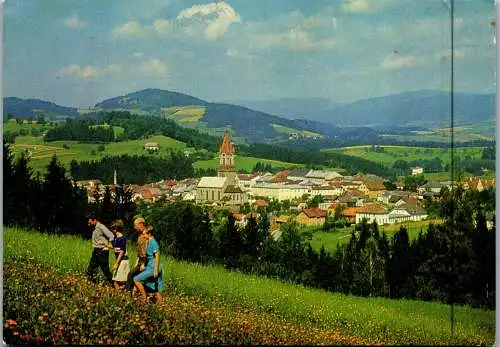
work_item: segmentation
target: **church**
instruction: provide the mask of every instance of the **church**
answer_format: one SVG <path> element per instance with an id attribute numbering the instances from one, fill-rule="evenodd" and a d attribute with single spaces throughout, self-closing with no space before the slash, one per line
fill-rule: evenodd
<path id="1" fill-rule="evenodd" d="M 235 148 L 232 142 L 228 131 L 225 131 L 219 154 L 219 168 L 217 177 L 202 177 L 197 185 L 196 194 L 196 204 L 208 204 L 213 205 L 234 207 L 243 205 L 249 200 L 246 192 L 242 191 L 238 184 L 237 173 L 235 169 Z"/>

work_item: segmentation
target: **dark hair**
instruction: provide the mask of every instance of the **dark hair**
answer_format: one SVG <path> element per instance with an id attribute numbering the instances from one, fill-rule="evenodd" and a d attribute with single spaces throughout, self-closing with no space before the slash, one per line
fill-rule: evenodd
<path id="1" fill-rule="evenodd" d="M 87 219 L 97 220 L 97 217 L 95 213 L 87 213 L 86 216 Z"/>

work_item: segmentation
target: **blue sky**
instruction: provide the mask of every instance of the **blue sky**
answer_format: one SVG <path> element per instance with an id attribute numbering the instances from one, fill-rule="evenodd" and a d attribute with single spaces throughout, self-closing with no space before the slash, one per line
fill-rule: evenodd
<path id="1" fill-rule="evenodd" d="M 450 0 L 231 0 L 211 2 L 180 0 L 8 0 L 3 5 L 4 58 L 3 77 L 4 96 L 33 97 L 73 106 L 89 106 L 104 99 L 147 88 L 160 88 L 182 92 L 210 101 L 245 100 L 262 100 L 293 97 L 325 97 L 337 103 L 407 91 L 429 89 L 450 90 Z M 455 90 L 476 93 L 494 92 L 495 46 L 493 41 L 495 6 L 492 0 L 456 0 L 454 23 Z"/>

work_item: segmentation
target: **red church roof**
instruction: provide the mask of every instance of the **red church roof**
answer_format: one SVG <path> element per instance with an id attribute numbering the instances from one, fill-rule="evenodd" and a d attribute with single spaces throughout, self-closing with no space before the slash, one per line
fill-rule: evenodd
<path id="1" fill-rule="evenodd" d="M 220 154 L 222 154 L 233 155 L 235 151 L 234 146 L 232 143 L 228 132 L 226 131 L 224 135 L 223 141 L 220 147 Z"/>

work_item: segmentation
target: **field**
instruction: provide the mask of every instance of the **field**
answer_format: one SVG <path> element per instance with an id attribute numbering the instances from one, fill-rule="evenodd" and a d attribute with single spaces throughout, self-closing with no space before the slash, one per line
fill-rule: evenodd
<path id="1" fill-rule="evenodd" d="M 453 130 L 454 141 L 459 142 L 478 140 L 495 140 L 495 126 L 494 122 L 488 121 L 483 122 L 479 122 L 475 124 L 466 124 L 468 125 L 455 126 Z M 426 131 L 415 131 L 410 135 L 383 135 L 384 137 L 393 138 L 404 141 L 422 141 L 451 142 L 451 128 L 447 127 L 437 128 Z"/>
<path id="2" fill-rule="evenodd" d="M 44 142 L 41 136 L 17 136 L 15 143 L 11 147 L 15 156 L 22 152 L 27 151 L 30 157 L 30 165 L 34 170 L 42 173 L 46 172 L 46 167 L 55 153 L 60 163 L 69 169 L 69 165 L 72 160 L 83 161 L 99 160 L 106 156 L 119 156 L 124 154 L 133 155 L 148 155 L 164 157 L 169 155 L 172 150 L 181 150 L 186 148 L 186 144 L 171 138 L 160 135 L 148 137 L 146 139 L 115 142 L 104 145 L 104 149 L 100 150 L 99 145 L 95 144 L 86 144 L 75 141 L 62 141 Z M 288 168 L 303 167 L 303 165 L 243 156 L 236 156 L 236 168 L 250 172 L 258 161 L 269 164 L 273 167 L 284 167 Z M 33 128 L 42 129 L 40 124 L 17 124 L 13 122 L 4 123 L 4 131 L 17 131 L 24 129 L 29 133 Z M 217 156 L 215 159 L 200 161 L 194 163 L 194 168 L 212 168 L 217 169 L 219 166 L 219 160 Z M 155 142 L 159 144 L 159 150 L 153 154 L 148 153 L 143 147 L 147 142 Z M 119 127 L 114 127 L 115 136 L 123 133 L 123 128 Z M 46 124 L 46 128 L 51 127 Z"/>
<path id="3" fill-rule="evenodd" d="M 376 146 L 383 148 L 383 152 L 373 152 L 370 145 L 365 145 L 361 146 L 344 147 L 339 149 L 325 149 L 326 152 L 335 152 L 339 151 L 344 154 L 359 157 L 379 163 L 391 168 L 396 160 L 404 160 L 408 162 L 412 161 L 438 158 L 445 164 L 449 164 L 451 160 L 451 149 L 441 148 L 429 148 L 398 146 Z M 469 156 L 474 159 L 478 159 L 481 158 L 483 147 L 460 147 L 454 149 L 454 160 L 459 160 Z"/>
<path id="4" fill-rule="evenodd" d="M 338 244 L 344 244 L 349 242 L 351 233 L 354 229 L 354 225 L 350 227 L 342 228 L 326 232 L 319 228 L 312 228 L 314 229 L 305 228 L 301 229 L 301 232 L 312 231 L 312 236 L 311 240 L 306 238 L 305 242 L 309 242 L 311 244 L 312 248 L 319 251 L 323 245 L 326 251 L 335 252 Z M 391 240 L 394 234 L 399 231 L 401 226 L 404 226 L 408 232 L 410 240 L 416 239 L 421 230 L 425 233 L 428 227 L 428 224 L 432 221 L 421 221 L 419 222 L 408 222 L 403 224 L 385 225 L 378 226 L 380 233 L 385 231 L 389 240 Z M 434 219 L 433 223 L 439 223 L 440 221 Z"/>
<path id="5" fill-rule="evenodd" d="M 309 131 L 299 130 L 276 124 L 271 124 L 271 125 L 277 133 L 289 135 L 293 133 L 295 133 L 305 137 L 314 137 L 312 136 L 324 137 L 320 134 Z"/>
<path id="6" fill-rule="evenodd" d="M 179 150 L 185 148 L 185 144 L 171 138 L 159 135 L 140 140 L 134 140 L 111 143 L 104 145 L 104 150 L 100 151 L 98 144 L 89 144 L 79 143 L 75 141 L 63 141 L 43 142 L 42 137 L 22 136 L 17 137 L 15 143 L 12 147 L 14 155 L 18 154 L 23 151 L 28 151 L 30 158 L 30 165 L 36 171 L 44 172 L 53 155 L 56 154 L 59 162 L 67 168 L 72 160 L 83 161 L 99 160 L 106 156 L 117 156 L 125 154 L 132 155 L 154 155 L 165 156 L 169 155 L 171 149 Z M 161 146 L 157 154 L 149 154 L 143 147 L 146 142 L 156 142 Z"/>
<path id="7" fill-rule="evenodd" d="M 8 277 L 5 282 L 4 305 L 9 305 L 5 318 L 7 332 L 17 329 L 17 334 L 42 334 L 48 326 L 55 326 L 53 333 L 65 325 L 81 329 L 82 325 L 94 328 L 91 332 L 87 331 L 88 343 L 96 344 L 113 330 L 105 327 L 114 327 L 118 322 L 131 320 L 131 324 L 120 324 L 122 332 L 142 330 L 142 335 L 134 335 L 124 343 L 159 343 L 160 339 L 150 341 L 144 331 L 147 325 L 140 328 L 141 316 L 164 328 L 164 332 L 150 331 L 150 334 L 161 334 L 162 341 L 183 341 L 239 343 L 247 343 L 366 344 L 370 343 L 383 344 L 493 344 L 495 331 L 495 312 L 455 306 L 455 338 L 450 335 L 449 306 L 437 303 L 347 296 L 280 282 L 275 280 L 229 272 L 217 266 L 205 266 L 175 261 L 163 255 L 162 260 L 168 285 L 164 293 L 168 305 L 148 309 L 148 317 L 138 307 L 137 322 L 134 315 L 109 307 L 110 303 L 120 302 L 120 307 L 129 308 L 131 304 L 129 299 L 118 297 L 109 290 L 93 288 L 82 277 L 90 256 L 90 241 L 72 237 L 49 236 L 17 229 L 4 228 L 4 272 Z M 25 305 L 21 300 L 39 297 L 37 305 Z M 24 269 L 29 269 L 31 276 L 21 276 Z M 98 305 L 100 296 L 108 304 L 103 306 Z M 170 323 L 164 326 L 160 322 L 165 320 Z M 242 336 L 240 329 L 248 333 Z M 283 336 L 275 336 L 284 330 Z M 199 327 L 193 331 L 189 326 Z M 60 285 L 59 276 L 65 285 Z M 18 296 L 10 297 L 14 291 Z M 72 319 L 78 319 L 72 326 Z M 79 311 L 77 305 L 84 306 Z M 135 255 L 131 254 L 133 264 Z"/>
<path id="8" fill-rule="evenodd" d="M 171 107 L 161 110 L 166 113 L 167 117 L 181 123 L 194 123 L 198 122 L 200 118 L 202 118 L 205 113 L 205 107 L 201 106 L 184 106 L 180 107 Z"/>
<path id="9" fill-rule="evenodd" d="M 257 158 L 253 157 L 239 156 L 237 155 L 235 159 L 235 167 L 239 170 L 243 170 L 250 173 L 257 163 L 260 162 L 267 165 L 268 163 L 271 167 L 280 168 L 288 168 L 288 169 L 305 167 L 301 164 L 284 162 L 273 160 Z M 194 163 L 193 165 L 195 169 L 219 169 L 219 158 L 217 157 L 210 160 L 201 160 Z"/>

